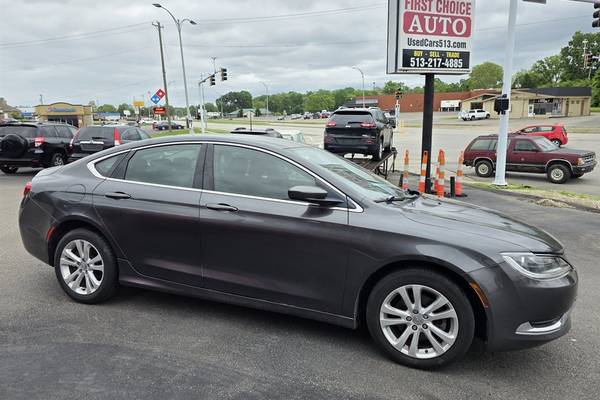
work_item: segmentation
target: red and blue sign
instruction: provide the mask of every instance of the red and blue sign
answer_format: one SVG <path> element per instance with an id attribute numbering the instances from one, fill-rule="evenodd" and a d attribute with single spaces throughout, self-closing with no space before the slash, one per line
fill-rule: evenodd
<path id="1" fill-rule="evenodd" d="M 162 89 L 158 89 L 156 93 L 151 97 L 151 101 L 155 104 L 158 104 L 163 97 L 165 96 L 165 93 Z"/>

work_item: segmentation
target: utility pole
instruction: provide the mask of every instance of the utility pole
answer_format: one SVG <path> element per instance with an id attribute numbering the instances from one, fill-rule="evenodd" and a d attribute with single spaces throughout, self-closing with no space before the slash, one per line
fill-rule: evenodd
<path id="1" fill-rule="evenodd" d="M 152 23 L 153 26 L 157 27 L 159 39 L 159 43 L 161 60 L 162 73 L 163 81 L 165 96 L 166 109 L 166 113 L 168 124 L 168 129 L 170 133 L 172 131 L 170 110 L 168 90 L 164 57 L 162 37 L 162 29 L 165 27 L 161 25 L 159 21 L 155 22 L 157 23 Z"/>
<path id="2" fill-rule="evenodd" d="M 40 101 L 40 105 L 41 105 L 45 104 L 43 102 L 43 96 L 41 93 L 39 96 Z"/>
<path id="3" fill-rule="evenodd" d="M 169 10 L 158 3 L 154 3 L 153 6 L 164 9 L 172 18 L 176 25 L 178 33 L 180 52 L 182 68 L 183 76 L 185 97 L 186 103 L 186 117 L 187 119 L 186 124 L 190 131 L 190 134 L 193 134 L 193 126 L 190 112 L 189 107 L 189 99 L 186 74 L 184 57 L 182 39 L 181 33 L 182 29 L 182 25 L 186 22 L 188 22 L 192 25 L 196 25 L 196 22 L 190 19 L 185 19 L 181 20 L 176 18 Z"/>
<path id="4" fill-rule="evenodd" d="M 204 135 L 205 133 L 205 129 L 204 108 L 204 94 L 203 85 L 204 81 L 201 75 L 201 79 L 198 83 L 199 94 L 200 102 L 200 109 L 199 114 L 200 112 L 201 128 L 201 134 Z"/>
<path id="5" fill-rule="evenodd" d="M 269 89 L 266 83 L 265 83 L 261 81 L 260 83 L 265 87 L 266 91 L 266 104 L 267 118 L 269 115 Z"/>
<path id="6" fill-rule="evenodd" d="M 516 27 L 518 4 L 518 0 L 510 0 L 509 18 L 504 61 L 503 94 L 510 102 L 511 94 L 513 62 L 516 32 Z M 508 131 L 510 108 L 500 115 L 500 125 L 498 137 L 498 142 L 496 158 L 496 171 L 495 180 L 493 184 L 497 186 L 508 186 L 505 178 L 506 172 L 506 166 L 508 139 Z"/>

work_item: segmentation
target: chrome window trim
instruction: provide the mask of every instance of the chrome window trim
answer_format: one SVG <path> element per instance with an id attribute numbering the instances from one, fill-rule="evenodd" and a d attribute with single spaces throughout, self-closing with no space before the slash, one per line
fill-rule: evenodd
<path id="1" fill-rule="evenodd" d="M 314 204 L 307 202 L 302 202 L 290 200 L 285 200 L 239 194 L 205 190 L 196 188 L 189 188 L 135 181 L 106 177 L 100 174 L 95 168 L 95 164 L 109 158 L 128 152 L 141 150 L 149 148 L 173 145 L 190 144 L 214 144 L 241 147 L 263 152 L 272 155 L 292 164 L 322 182 L 342 196 L 346 198 L 348 202 L 356 208 L 336 207 L 330 207 L 329 209 L 336 210 L 340 210 L 357 213 L 362 213 L 364 210 L 362 206 L 332 184 L 300 164 L 281 155 L 266 149 L 249 145 L 235 143 L 200 140 L 197 141 L 184 141 L 154 144 L 125 150 L 117 152 L 92 160 L 86 164 L 89 171 L 96 177 L 100 179 L 119 182 L 123 182 L 180 190 L 218 194 L 255 199 L 293 204 L 298 204 L 310 206 Z"/>

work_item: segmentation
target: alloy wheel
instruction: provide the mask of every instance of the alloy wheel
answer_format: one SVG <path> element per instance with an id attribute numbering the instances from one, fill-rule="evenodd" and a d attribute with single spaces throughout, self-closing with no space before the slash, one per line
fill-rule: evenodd
<path id="1" fill-rule="evenodd" d="M 489 173 L 489 169 L 487 164 L 483 163 L 479 165 L 478 170 L 481 175 L 487 175 Z"/>
<path id="2" fill-rule="evenodd" d="M 62 156 L 59 155 L 54 158 L 54 162 L 53 165 L 56 166 L 60 166 L 64 165 L 64 160 Z"/>
<path id="3" fill-rule="evenodd" d="M 394 290 L 386 297 L 381 306 L 379 320 L 381 328 L 385 337 L 394 348 L 407 356 L 418 359 L 429 359 L 437 357 L 447 352 L 452 346 L 458 337 L 459 325 L 457 313 L 453 305 L 446 297 L 436 290 L 424 285 L 405 285 Z"/>
<path id="4" fill-rule="evenodd" d="M 89 295 L 95 292 L 101 285 L 104 274 L 104 263 L 101 254 L 89 241 L 78 239 L 70 242 L 65 246 L 61 254 L 60 261 L 60 268 L 61 276 L 67 286 L 74 292 L 81 295 Z"/>
<path id="5" fill-rule="evenodd" d="M 564 179 L 564 173 L 561 168 L 556 168 L 551 171 L 551 176 L 554 181 L 560 181 Z"/>

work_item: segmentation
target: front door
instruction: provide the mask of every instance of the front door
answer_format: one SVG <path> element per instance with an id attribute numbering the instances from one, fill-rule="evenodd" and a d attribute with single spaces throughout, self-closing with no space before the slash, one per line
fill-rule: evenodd
<path id="1" fill-rule="evenodd" d="M 178 144 L 150 147 L 135 151 L 126 162 L 126 167 L 116 174 L 115 179 L 107 179 L 95 189 L 93 199 L 95 209 L 115 241 L 135 270 L 144 275 L 184 284 L 201 286 L 201 264 L 199 210 L 201 194 L 201 167 L 200 154 L 203 144 Z"/>
<path id="2" fill-rule="evenodd" d="M 532 139 L 522 138 L 520 139 L 513 139 L 513 144 L 508 152 L 507 163 L 507 168 L 514 171 L 531 172 L 537 172 L 541 166 L 536 161 L 539 150 Z"/>
<path id="3" fill-rule="evenodd" d="M 348 251 L 345 242 L 339 237 L 345 234 L 348 217 L 344 196 L 336 192 L 302 168 L 273 154 L 257 149 L 216 143 L 208 152 L 204 188 L 200 211 L 203 235 L 202 245 L 204 280 L 207 288 L 256 299 L 333 313 L 340 311 L 344 285 Z M 340 207 L 326 208 L 289 200 L 288 189 L 294 186 L 316 186 L 324 187 L 343 202 Z"/>

